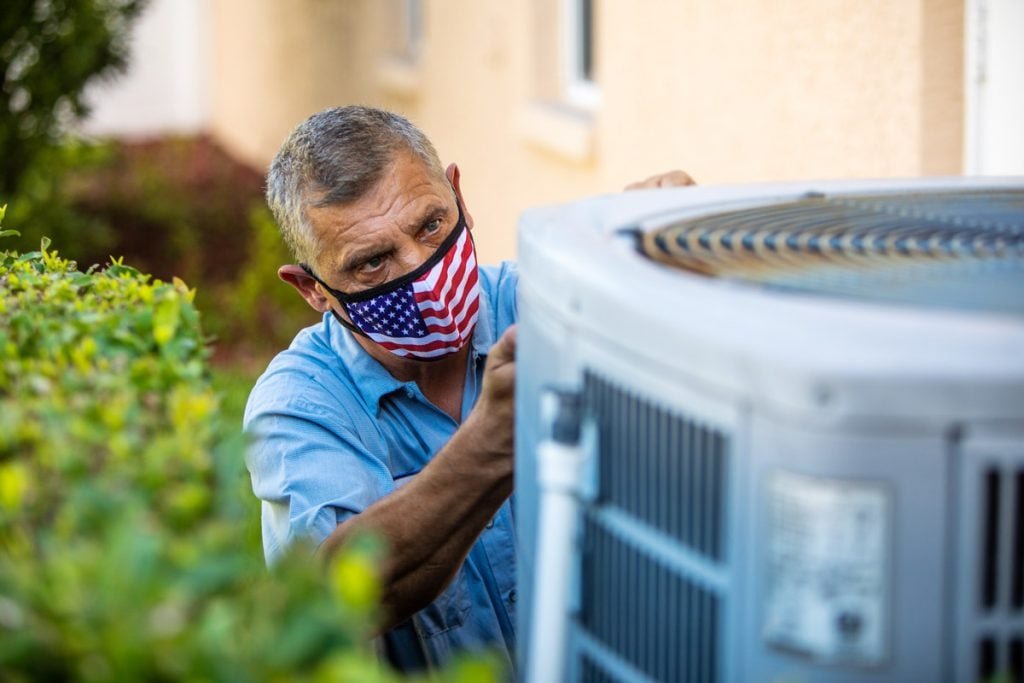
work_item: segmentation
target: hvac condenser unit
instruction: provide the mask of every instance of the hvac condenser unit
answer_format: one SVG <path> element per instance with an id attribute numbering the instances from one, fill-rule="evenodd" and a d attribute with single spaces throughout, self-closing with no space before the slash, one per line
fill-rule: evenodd
<path id="1" fill-rule="evenodd" d="M 971 181 L 960 179 L 666 190 L 629 193 L 528 212 L 521 218 L 516 488 L 520 565 L 522 675 L 557 681 L 929 681 L 1024 680 L 1024 179 Z M 556 475 L 552 491 L 538 484 L 538 452 L 555 461 L 575 452 L 575 475 Z M 555 666 L 534 659 L 538 644 L 555 653 Z M 538 511 L 545 496 L 571 503 Z M 549 582 L 567 588 L 535 600 Z"/>

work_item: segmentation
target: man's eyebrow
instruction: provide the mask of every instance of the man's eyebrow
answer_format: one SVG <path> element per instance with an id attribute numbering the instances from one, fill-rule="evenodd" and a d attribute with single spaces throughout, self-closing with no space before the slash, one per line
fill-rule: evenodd
<path id="1" fill-rule="evenodd" d="M 420 213 L 420 217 L 409 223 L 408 228 L 411 230 L 417 230 L 430 221 L 440 218 L 446 218 L 450 212 L 449 206 L 442 204 L 435 204 L 427 207 Z"/>
<path id="2" fill-rule="evenodd" d="M 384 255 L 391 250 L 391 245 L 386 246 L 378 244 L 355 249 L 344 256 L 338 270 L 342 274 L 360 265 L 364 262 L 376 256 Z"/>

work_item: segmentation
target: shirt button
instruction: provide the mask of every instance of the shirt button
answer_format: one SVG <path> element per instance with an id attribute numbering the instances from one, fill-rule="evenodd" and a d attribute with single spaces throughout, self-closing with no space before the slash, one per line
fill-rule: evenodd
<path id="1" fill-rule="evenodd" d="M 493 528 L 495 524 L 495 520 L 493 518 L 486 524 L 486 529 L 491 529 Z"/>
<path id="2" fill-rule="evenodd" d="M 509 602 L 514 603 L 517 601 L 517 593 L 516 589 L 512 589 L 509 593 L 509 594 L 508 598 Z"/>

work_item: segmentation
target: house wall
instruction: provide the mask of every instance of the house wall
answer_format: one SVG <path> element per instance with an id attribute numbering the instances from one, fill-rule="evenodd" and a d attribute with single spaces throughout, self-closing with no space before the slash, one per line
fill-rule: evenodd
<path id="1" fill-rule="evenodd" d="M 133 27 L 130 42 L 130 57 L 125 74 L 113 79 L 102 79 L 91 83 L 84 94 L 92 112 L 78 127 L 83 133 L 100 136 L 142 137 L 170 133 L 193 134 L 205 130 L 208 120 L 207 84 L 207 48 L 210 38 L 203 0 L 152 0 Z"/>
<path id="2" fill-rule="evenodd" d="M 617 190 L 627 183 L 662 170 L 681 167 L 706 184 L 842 177 L 882 177 L 961 173 L 963 162 L 963 0 L 850 0 L 775 2 L 744 0 L 595 0 L 596 66 L 602 101 L 593 111 L 574 109 L 559 101 L 555 65 L 560 47 L 555 0 L 425 0 L 425 36 L 418 63 L 413 68 L 396 57 L 397 0 L 212 0 L 212 131 L 237 154 L 261 167 L 269 161 L 287 132 L 307 116 L 327 106 L 364 102 L 405 113 L 433 139 L 444 162 L 458 161 L 483 262 L 514 256 L 516 215 L 524 207 Z"/>

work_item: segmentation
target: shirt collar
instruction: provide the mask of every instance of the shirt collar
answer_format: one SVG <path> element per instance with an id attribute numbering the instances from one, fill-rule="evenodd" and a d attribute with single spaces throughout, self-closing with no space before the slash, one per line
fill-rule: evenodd
<path id="1" fill-rule="evenodd" d="M 324 317 L 324 324 L 331 346 L 348 369 L 353 381 L 367 405 L 373 406 L 379 410 L 380 400 L 385 396 L 401 389 L 406 385 L 391 375 L 382 365 L 362 348 L 355 339 L 353 334 L 340 325 L 331 313 L 327 312 Z M 474 352 L 479 359 L 484 359 L 496 340 L 495 322 L 490 303 L 482 290 L 479 299 L 478 317 L 471 342 Z"/>

